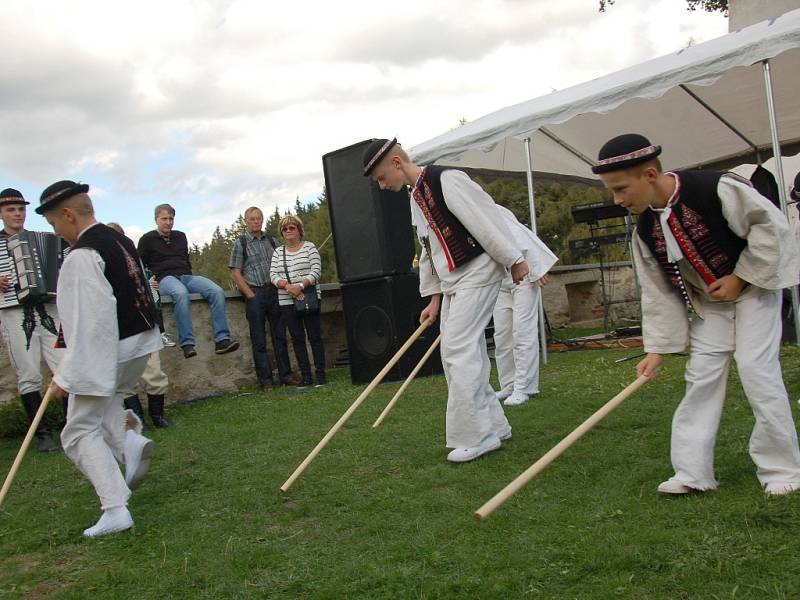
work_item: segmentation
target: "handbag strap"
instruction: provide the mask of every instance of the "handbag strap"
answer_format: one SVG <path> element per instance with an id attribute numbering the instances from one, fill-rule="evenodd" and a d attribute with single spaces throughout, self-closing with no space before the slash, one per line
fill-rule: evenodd
<path id="1" fill-rule="evenodd" d="M 287 265 L 286 255 L 287 249 L 285 245 L 283 247 L 283 260 L 286 278 L 288 283 L 290 284 L 292 283 L 289 274 L 288 266 Z"/>

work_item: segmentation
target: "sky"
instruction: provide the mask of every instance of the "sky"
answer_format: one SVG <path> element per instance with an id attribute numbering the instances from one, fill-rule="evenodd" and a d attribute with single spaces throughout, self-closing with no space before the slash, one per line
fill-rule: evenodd
<path id="1" fill-rule="evenodd" d="M 727 19 L 719 13 L 689 12 L 683 0 L 620 0 L 604 13 L 598 13 L 597 0 L 407 0 L 402 2 L 218 0 L 98 1 L 3 0 L 0 10 L 0 132 L 0 188 L 17 187 L 30 202 L 27 229 L 50 230 L 46 222 L 32 211 L 44 187 L 63 178 L 89 183 L 98 220 L 119 222 L 133 240 L 154 227 L 153 207 L 166 201 L 176 208 L 176 226 L 198 245 L 210 240 L 215 227 L 228 228 L 249 205 L 260 206 L 266 214 L 315 200 L 324 188 L 321 155 L 373 137 L 396 137 L 408 148 L 497 109 L 574 85 L 727 33 Z"/>

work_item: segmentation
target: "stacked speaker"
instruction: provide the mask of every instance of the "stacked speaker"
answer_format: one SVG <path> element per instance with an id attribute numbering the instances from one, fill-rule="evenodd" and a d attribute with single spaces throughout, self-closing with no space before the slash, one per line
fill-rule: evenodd
<path id="1" fill-rule="evenodd" d="M 411 269 L 415 252 L 408 192 L 383 191 L 368 177 L 363 176 L 363 154 L 371 139 L 323 155 L 323 164 L 347 334 L 352 383 L 357 384 L 370 382 L 418 327 L 420 314 L 428 301 L 419 297 L 419 276 Z M 385 380 L 400 380 L 407 377 L 439 333 L 437 323 L 425 331 L 387 376 Z M 427 361 L 419 375 L 426 375 L 443 372 L 438 350 Z"/>

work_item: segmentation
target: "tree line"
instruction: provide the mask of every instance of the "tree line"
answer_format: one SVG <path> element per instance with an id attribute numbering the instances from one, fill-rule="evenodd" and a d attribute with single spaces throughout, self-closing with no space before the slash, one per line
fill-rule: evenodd
<path id="1" fill-rule="evenodd" d="M 590 238 L 590 228 L 586 223 L 575 224 L 571 210 L 573 206 L 609 200 L 609 193 L 591 180 L 574 177 L 534 173 L 537 234 L 560 259 L 560 264 L 575 264 L 598 262 L 597 254 L 570 250 L 570 240 Z M 281 241 L 278 226 L 281 217 L 291 212 L 304 222 L 305 238 L 319 247 L 322 260 L 322 283 L 338 281 L 334 244 L 332 238 L 327 194 L 324 189 L 316 200 L 304 205 L 297 198 L 293 209 L 282 214 L 277 206 L 268 216 L 265 211 L 265 230 Z M 228 228 L 215 228 L 210 242 L 192 246 L 189 252 L 194 272 L 211 279 L 226 289 L 236 289 L 231 280 L 228 264 L 233 244 L 246 230 L 244 216 L 240 214 Z M 524 174 L 498 172 L 479 169 L 465 169 L 487 192 L 495 201 L 511 210 L 522 224 L 530 225 L 530 217 L 527 184 Z M 626 249 L 620 244 L 602 247 L 603 259 L 607 261 L 627 260 Z M 595 233 L 603 235 L 622 230 L 624 226 L 623 218 L 600 222 L 604 229 Z"/>

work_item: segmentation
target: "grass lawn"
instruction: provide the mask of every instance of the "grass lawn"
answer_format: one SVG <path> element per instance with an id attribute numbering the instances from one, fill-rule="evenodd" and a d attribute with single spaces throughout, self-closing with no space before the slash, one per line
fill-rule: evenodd
<path id="1" fill-rule="evenodd" d="M 634 362 L 614 363 L 635 349 L 552 354 L 542 374 L 542 394 L 523 406 L 505 409 L 515 433 L 502 449 L 470 464 L 452 465 L 445 461 L 444 435 L 445 383 L 441 376 L 416 381 L 377 431 L 370 426 L 400 384 L 380 385 L 285 495 L 278 488 L 364 388 L 350 386 L 347 370 L 331 372 L 329 387 L 304 393 L 284 389 L 217 398 L 168 410 L 175 427 L 153 433 L 157 446 L 149 477 L 129 503 L 136 523 L 134 530 L 92 541 L 81 534 L 100 514 L 93 490 L 63 455 L 28 454 L 0 514 L 0 598 L 670 598 L 800 598 L 800 495 L 766 499 L 746 450 L 753 417 L 734 374 L 717 447 L 718 491 L 669 499 L 656 494 L 656 484 L 671 475 L 668 444 L 671 415 L 682 394 L 683 358 L 668 358 L 660 379 L 644 387 L 483 523 L 474 520 L 471 513 L 634 379 Z M 785 346 L 782 360 L 795 416 L 800 389 L 800 349 Z M 0 439 L 0 466 L 4 477 L 21 440 Z"/>

